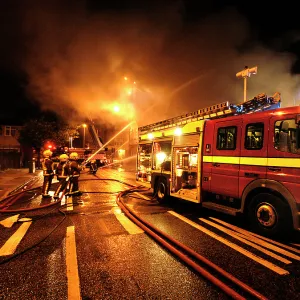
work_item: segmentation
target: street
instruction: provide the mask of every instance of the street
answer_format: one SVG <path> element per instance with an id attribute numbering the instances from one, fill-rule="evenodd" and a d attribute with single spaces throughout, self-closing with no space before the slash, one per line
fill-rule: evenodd
<path id="1" fill-rule="evenodd" d="M 153 239 L 124 214 L 117 203 L 117 195 L 135 185 L 135 174 L 122 169 L 108 169 L 99 169 L 96 176 L 83 171 L 80 178 L 80 189 L 84 194 L 77 197 L 63 199 L 61 203 L 36 210 L 25 210 L 38 202 L 37 192 L 14 203 L 11 209 L 21 209 L 21 213 L 0 213 L 0 252 L 0 299 L 230 299 L 228 295 L 189 267 Z M 272 241 L 250 233 L 241 220 L 200 209 L 197 205 L 175 199 L 162 206 L 153 198 L 150 190 L 139 188 L 123 197 L 128 207 L 147 221 L 213 262 L 269 299 L 296 299 L 299 292 L 299 276 L 300 244 L 299 235 L 295 234 L 290 241 Z"/>

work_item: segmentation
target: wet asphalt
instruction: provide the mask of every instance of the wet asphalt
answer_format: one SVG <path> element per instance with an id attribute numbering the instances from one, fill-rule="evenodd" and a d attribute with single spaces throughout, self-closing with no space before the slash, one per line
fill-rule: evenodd
<path id="1" fill-rule="evenodd" d="M 32 222 L 27 232 L 13 255 L 0 256 L 0 299 L 69 299 L 70 280 L 67 275 L 68 263 L 68 255 L 66 247 L 67 228 L 75 227 L 76 251 L 81 299 L 230 299 L 220 289 L 188 267 L 144 232 L 129 233 L 119 219 L 122 213 L 116 202 L 116 194 L 131 187 L 123 183 L 135 184 L 134 173 L 116 169 L 98 170 L 98 178 L 86 172 L 80 177 L 80 189 L 84 195 L 72 198 L 72 209 L 68 209 L 60 203 L 39 211 L 21 212 L 19 218 L 30 218 Z M 299 298 L 299 261 L 292 259 L 288 265 L 277 260 L 203 222 L 199 218 L 209 219 L 215 217 L 245 229 L 243 221 L 202 210 L 196 205 L 176 200 L 165 205 L 159 205 L 155 199 L 151 199 L 152 195 L 151 191 L 145 191 L 150 200 L 143 199 L 137 194 L 132 194 L 124 200 L 133 210 L 155 226 L 188 246 L 253 287 L 270 299 Z M 174 211 L 199 224 L 219 236 L 230 242 L 235 243 L 252 253 L 273 263 L 290 272 L 288 275 L 279 275 L 209 235 L 172 215 L 168 211 Z M 0 248 L 25 222 L 16 222 L 9 228 L 0 225 Z M 31 198 L 35 198 L 36 204 L 43 202 L 35 197 L 35 193 L 30 192 L 21 204 L 15 204 L 15 208 L 32 206 Z M 0 221 L 12 215 L 10 214 L 0 214 Z M 300 251 L 300 247 L 290 244 L 294 241 L 284 243 Z"/>

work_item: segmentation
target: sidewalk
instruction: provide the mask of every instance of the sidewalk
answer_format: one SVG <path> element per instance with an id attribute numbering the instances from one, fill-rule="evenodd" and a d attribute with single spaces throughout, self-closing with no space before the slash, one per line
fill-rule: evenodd
<path id="1" fill-rule="evenodd" d="M 41 173 L 42 175 L 42 170 L 36 170 L 35 173 L 29 173 L 29 169 L 28 168 L 25 168 L 21 169 L 8 169 L 4 171 L 0 171 L 0 201 L 7 196 L 7 195 L 18 187 L 22 185 L 23 185 L 29 181 L 34 179 L 38 176 L 42 178 Z"/>

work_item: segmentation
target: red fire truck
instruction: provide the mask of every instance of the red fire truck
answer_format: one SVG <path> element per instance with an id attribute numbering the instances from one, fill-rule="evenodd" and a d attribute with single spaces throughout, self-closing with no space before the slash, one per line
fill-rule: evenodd
<path id="1" fill-rule="evenodd" d="M 175 197 L 200 204 L 204 207 L 232 215 L 242 214 L 246 215 L 255 231 L 265 235 L 275 236 L 293 228 L 300 230 L 300 106 L 280 108 L 280 94 L 276 93 L 271 97 L 261 94 L 246 102 L 236 105 L 225 102 L 190 113 L 138 128 L 139 134 L 139 144 L 137 158 L 137 178 L 138 183 L 152 188 L 159 202 Z"/>

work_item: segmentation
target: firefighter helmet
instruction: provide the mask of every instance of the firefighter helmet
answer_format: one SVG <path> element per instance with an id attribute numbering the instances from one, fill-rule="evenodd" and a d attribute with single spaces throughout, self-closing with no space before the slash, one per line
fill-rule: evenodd
<path id="1" fill-rule="evenodd" d="M 77 160 L 78 158 L 78 153 L 74 152 L 73 151 L 70 155 L 70 159 Z"/>
<path id="2" fill-rule="evenodd" d="M 59 158 L 60 162 L 66 162 L 68 159 L 69 158 L 67 154 L 61 154 Z"/>
<path id="3" fill-rule="evenodd" d="M 43 153 L 44 158 L 48 158 L 52 156 L 52 152 L 49 150 L 45 150 Z"/>

